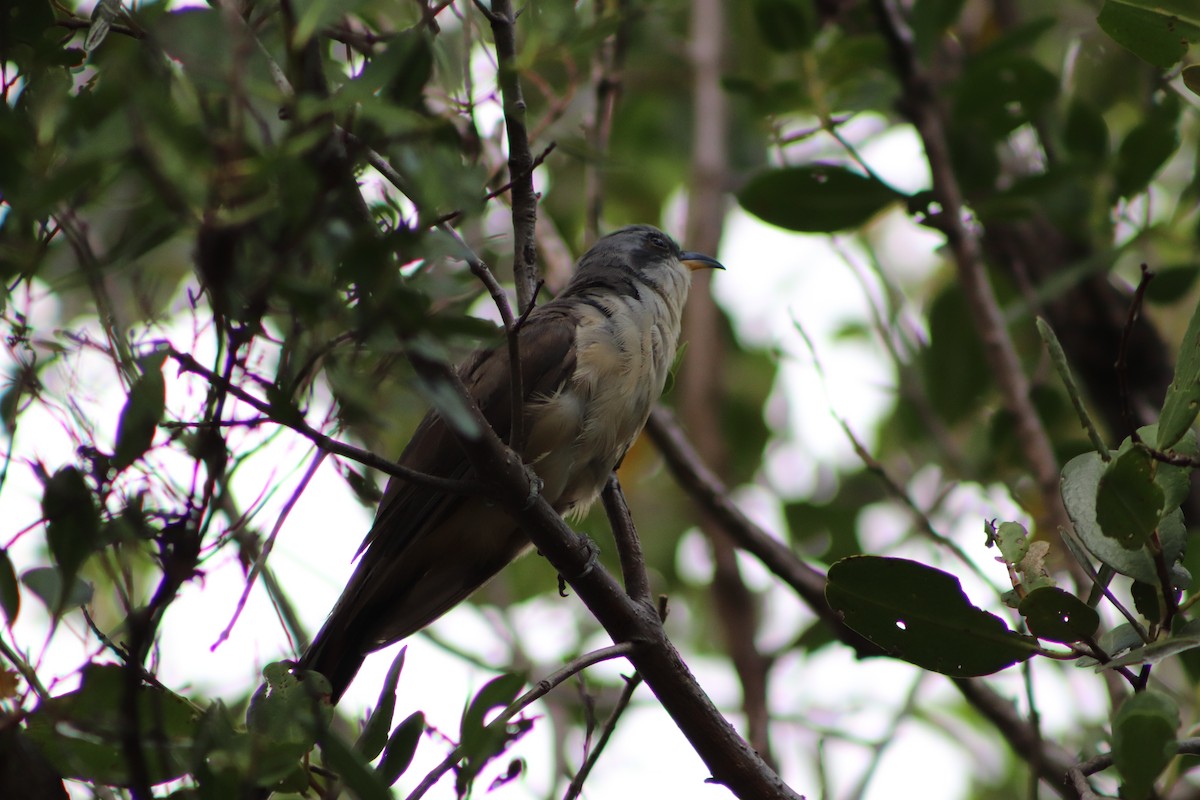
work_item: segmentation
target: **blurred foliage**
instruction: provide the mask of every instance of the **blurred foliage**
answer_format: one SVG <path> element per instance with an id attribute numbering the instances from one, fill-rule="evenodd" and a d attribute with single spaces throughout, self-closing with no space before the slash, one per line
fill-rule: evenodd
<path id="1" fill-rule="evenodd" d="M 177 797 L 230 797 L 254 785 L 301 793 L 315 780 L 300 757 L 320 740 L 320 760 L 357 797 L 383 797 L 405 774 L 427 728 L 418 708 L 394 725 L 398 665 L 358 740 L 316 703 L 320 688 L 276 668 L 254 699 L 190 698 L 143 677 L 166 608 L 222 552 L 251 572 L 265 539 L 254 516 L 264 500 L 235 487 L 240 468 L 281 424 L 307 424 L 385 456 L 398 453 L 438 391 L 414 378 L 406 352 L 450 360 L 499 340 L 486 295 L 442 225 L 451 224 L 503 278 L 510 265 L 506 153 L 489 24 L 470 2 L 242 3 L 186 8 L 101 2 L 90 18 L 70 3 L 13 0 L 0 18 L 0 297 L 8 370 L 0 396 L 5 455 L 0 487 L 11 469 L 30 468 L 42 483 L 41 520 L 12 520 L 0 552 L 0 605 L 10 625 L 38 602 L 49 610 L 47 640 L 95 623 L 75 690 L 48 690 L 36 668 L 39 640 L 4 646 L 25 687 L 0 693 L 0 711 L 37 747 L 58 774 L 124 791 L 185 776 Z M 1159 663 L 1174 693 L 1140 691 L 1103 725 L 1084 713 L 1067 750 L 1092 753 L 1108 736 L 1128 796 L 1146 796 L 1165 781 L 1189 781 L 1190 761 L 1168 770 L 1180 725 L 1195 723 L 1194 536 L 1200 504 L 1189 483 L 1200 367 L 1196 309 L 1200 225 L 1195 47 L 1200 16 L 1186 0 L 1075 2 L 921 0 L 903 5 L 914 55 L 944 120 L 953 175 L 1062 472 L 1063 495 L 1078 537 L 1058 546 L 1018 437 L 949 247 L 931 272 L 913 278 L 905 253 L 887 251 L 877 221 L 884 214 L 940 231 L 935 197 L 890 186 L 863 154 L 873 138 L 909 127 L 903 81 L 872 3 L 761 0 L 730 4 L 722 86 L 729 104 L 728 191 L 744 210 L 779 228 L 851 242 L 877 265 L 868 282 L 878 318 L 847 333 L 887 351 L 895 397 L 856 463 L 823 473 L 813 496 L 777 497 L 782 540 L 811 563 L 832 565 L 830 600 L 860 632 L 917 665 L 957 675 L 986 673 L 1046 651 L 1032 636 L 1070 645 L 1100 670 Z M 529 2 L 518 21 L 518 56 L 535 156 L 556 143 L 538 169 L 543 259 L 584 247 L 590 186 L 603 185 L 604 225 L 660 221 L 692 179 L 693 75 L 688 56 L 689 2 Z M 687 653 L 728 658 L 713 598 L 686 564 L 700 515 L 644 441 L 629 454 L 621 476 L 642 535 L 654 590 L 671 596 L 673 633 Z M 957 490 L 1007 491 L 1033 524 L 999 548 L 1013 591 L 981 608 L 965 597 L 957 576 L 897 555 L 955 519 L 946 498 Z M 771 393 L 816 392 L 779 383 L 780 350 L 744 346 L 735 321 L 720 321 L 726 383 L 719 415 L 729 485 L 772 488 L 766 457 L 790 437 L 762 411 Z M 496 764 L 535 724 L 533 717 L 483 724 L 521 691 L 527 661 L 517 642 L 505 674 L 464 701 L 456 791 L 521 779 L 524 763 Z M 556 593 L 556 577 L 540 558 L 519 561 L 471 602 L 504 605 Z M 1133 621 L 1091 623 L 1100 592 L 1056 586 L 1050 576 L 1072 557 L 1112 581 Z M 24 421 L 45 410 L 76 446 L 74 461 L 44 465 L 21 450 Z M 787 641 L 763 652 L 768 662 L 839 646 L 830 627 L 789 610 Z M 591 732 L 597 698 L 558 692 L 556 723 Z M 619 87 L 609 138 L 598 146 L 594 102 L 601 80 Z M 1017 756 L 1011 758 L 974 797 L 1010 796 L 1024 781 Z M 379 498 L 374 476 L 340 459 L 334 466 L 365 504 Z M 1152 269 L 1142 320 L 1123 333 L 1140 264 Z M 872 511 L 896 512 L 908 527 L 880 553 Z M 577 526 L 601 542 L 601 560 L 616 565 L 603 514 L 594 511 Z M 8 552 L 24 534 L 44 545 L 39 563 L 15 565 Z M 755 589 L 752 616 L 796 599 L 775 586 Z M 1061 342 L 1062 360 L 1047 357 L 1032 321 L 1042 317 Z M 619 71 L 598 75 L 599 51 L 618 41 Z M 290 628 L 296 620 L 268 568 L 265 581 Z M 1087 409 L 1102 447 L 1090 446 L 1073 405 Z M 564 649 L 573 656 L 597 626 L 586 619 Z M 1155 461 L 1146 445 L 1180 455 L 1179 465 Z M 120 402 L 97 413 L 96 398 L 119 388 Z M 619 686 L 597 681 L 596 697 L 610 704 Z M 238 401 L 230 386 L 262 399 L 262 409 Z M 983 538 L 957 544 L 980 561 Z M 781 718 L 801 718 L 804 707 L 770 709 Z M 1074 398 L 1064 389 L 1064 364 L 1078 384 Z M 938 711 L 978 724 L 964 707 Z M 180 369 L 192 353 L 207 373 Z"/>

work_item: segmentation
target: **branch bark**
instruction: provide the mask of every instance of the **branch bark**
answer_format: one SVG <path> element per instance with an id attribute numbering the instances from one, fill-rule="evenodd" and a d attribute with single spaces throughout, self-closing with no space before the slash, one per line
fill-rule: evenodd
<path id="1" fill-rule="evenodd" d="M 518 313 L 524 312 L 533 302 L 537 278 L 535 229 L 537 210 L 537 197 L 533 185 L 534 161 L 531 150 L 525 116 L 526 107 L 516 65 L 515 16 L 510 0 L 493 0 L 490 11 L 486 12 L 494 37 L 498 66 L 498 74 L 509 146 L 508 166 L 511 183 L 512 217 L 514 236 L 514 280 L 516 286 Z"/>

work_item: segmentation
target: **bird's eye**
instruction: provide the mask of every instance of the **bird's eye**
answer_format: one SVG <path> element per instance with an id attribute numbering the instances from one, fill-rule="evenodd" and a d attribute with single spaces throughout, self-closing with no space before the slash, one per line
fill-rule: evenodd
<path id="1" fill-rule="evenodd" d="M 670 243 L 666 236 L 660 233 L 653 233 L 648 236 L 647 241 L 649 245 L 659 250 L 668 251 L 671 249 Z"/>

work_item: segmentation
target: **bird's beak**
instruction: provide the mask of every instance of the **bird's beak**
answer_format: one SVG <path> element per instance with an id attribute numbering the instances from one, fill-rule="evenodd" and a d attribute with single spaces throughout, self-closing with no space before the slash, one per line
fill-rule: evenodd
<path id="1" fill-rule="evenodd" d="M 679 258 L 681 262 L 687 266 L 693 271 L 701 269 L 718 269 L 725 270 L 724 266 L 714 258 L 699 253 L 687 251 L 680 254 Z"/>

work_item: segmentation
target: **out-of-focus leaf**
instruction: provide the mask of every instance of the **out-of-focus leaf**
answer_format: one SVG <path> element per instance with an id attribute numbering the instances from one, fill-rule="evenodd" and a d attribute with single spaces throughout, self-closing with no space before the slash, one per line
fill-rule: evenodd
<path id="1" fill-rule="evenodd" d="M 377 770 L 384 781 L 390 786 L 407 770 L 411 763 L 425 727 L 425 719 L 422 712 L 414 712 L 397 726 L 388 739 Z"/>
<path id="2" fill-rule="evenodd" d="M 916 0 L 912 7 L 911 24 L 917 51 L 925 58 L 933 52 L 945 31 L 957 21 L 966 0 Z"/>
<path id="3" fill-rule="evenodd" d="M 1160 103 L 1149 111 L 1143 120 L 1128 133 L 1118 149 L 1115 173 L 1115 191 L 1117 196 L 1128 198 L 1144 190 L 1166 162 L 1179 147 L 1180 141 L 1178 126 L 1179 122 L 1180 102 L 1175 94 L 1166 94 Z"/>
<path id="4" fill-rule="evenodd" d="M 1114 763 L 1123 781 L 1122 796 L 1135 800 L 1150 796 L 1155 782 L 1176 752 L 1176 733 L 1179 723 L 1179 709 L 1177 703 L 1168 696 L 1152 689 L 1146 689 L 1127 698 L 1116 711 L 1112 724 L 1112 748 Z"/>
<path id="5" fill-rule="evenodd" d="M 159 423 L 162 419 L 165 408 L 165 383 L 161 370 L 167 354 L 161 353 L 142 360 L 142 373 L 132 386 L 120 416 L 112 465 L 119 471 L 131 465 L 150 448 Z"/>
<path id="6" fill-rule="evenodd" d="M 754 0 L 754 14 L 760 34 L 770 48 L 779 52 L 788 52 L 806 48 L 811 44 L 817 25 L 814 4 L 806 0 Z"/>
<path id="7" fill-rule="evenodd" d="M 1163 510 L 1163 492 L 1154 479 L 1154 462 L 1148 451 L 1141 447 L 1126 448 L 1107 465 L 1099 483 L 1096 502 L 1096 520 L 1103 534 L 1118 541 L 1127 550 L 1135 550 L 1144 546 L 1157 527 Z"/>
<path id="8" fill-rule="evenodd" d="M 1057 97 L 1060 88 L 1058 78 L 1035 60 L 1025 55 L 1007 54 L 974 60 L 956 87 L 953 109 L 954 117 L 962 124 L 973 123 L 982 127 L 991 137 L 1000 137 L 1033 119 Z"/>
<path id="9" fill-rule="evenodd" d="M 1200 65 L 1193 64 L 1183 68 L 1181 75 L 1184 83 L 1187 88 L 1195 94 L 1200 95 Z"/>
<path id="10" fill-rule="evenodd" d="M 1200 304 L 1191 316 L 1179 353 L 1174 377 L 1168 389 L 1158 424 L 1157 449 L 1164 450 L 1174 447 L 1192 425 L 1200 408 Z"/>
<path id="11" fill-rule="evenodd" d="M 1149 302 L 1160 304 L 1169 304 L 1177 302 L 1187 295 L 1200 275 L 1200 263 L 1173 264 L 1155 268 L 1154 272 L 1155 278 L 1146 286 L 1145 299 Z"/>
<path id="12" fill-rule="evenodd" d="M 1071 157 L 1091 162 L 1098 162 L 1108 154 L 1110 144 L 1108 128 L 1103 116 L 1087 102 L 1079 98 L 1073 98 L 1068 108 L 1063 133 L 1064 143 Z"/>
<path id="13" fill-rule="evenodd" d="M 903 196 L 877 179 L 854 172 L 842 166 L 817 164 L 805 166 L 773 169 L 758 173 L 738 194 L 738 200 L 746 210 L 772 225 L 800 232 L 829 233 L 859 226 Z"/>
<path id="14" fill-rule="evenodd" d="M 326 764 L 334 769 L 347 788 L 360 800 L 393 800 L 388 785 L 379 773 L 372 769 L 366 760 L 337 734 L 331 733 L 322 738 L 321 751 Z"/>
<path id="15" fill-rule="evenodd" d="M 57 567 L 36 567 L 22 573 L 21 580 L 54 614 L 60 614 L 64 610 L 84 605 L 90 602 L 93 594 L 93 586 L 75 576 L 64 590 L 63 574 Z"/>
<path id="16" fill-rule="evenodd" d="M 20 607 L 20 597 L 19 588 L 15 571 L 6 549 L 0 548 L 0 608 L 4 611 L 9 628 L 17 618 Z"/>
<path id="17" fill-rule="evenodd" d="M 290 662 L 275 662 L 265 666 L 262 671 L 265 681 L 252 696 L 246 712 L 246 726 L 252 740 L 253 762 L 246 765 L 252 772 L 256 783 L 261 786 L 272 786 L 292 773 L 304 755 L 310 751 L 318 738 L 327 730 L 334 712 L 327 699 L 332 689 L 327 679 L 318 673 L 309 671 L 298 677 L 290 668 Z"/>
<path id="18" fill-rule="evenodd" d="M 1097 19 L 1098 24 L 1110 37 L 1142 59 L 1161 69 L 1168 69 L 1181 60 L 1186 53 L 1190 44 L 1200 40 L 1200 22 L 1195 5 L 1187 0 L 1155 0 L 1151 2 L 1140 2 L 1136 0 L 1106 0 Z"/>
<path id="19" fill-rule="evenodd" d="M 121 665 L 91 665 L 85 667 L 80 688 L 73 692 L 42 701 L 27 717 L 28 736 L 63 776 L 109 785 L 128 786 L 131 778 L 121 735 L 128 722 L 129 714 L 124 669 Z M 179 777 L 188 771 L 192 762 L 192 746 L 200 711 L 182 698 L 160 688 L 142 685 L 137 690 L 139 736 L 150 781 L 155 784 Z"/>
<path id="20" fill-rule="evenodd" d="M 91 491 L 79 470 L 71 465 L 59 470 L 46 481 L 42 501 L 42 511 L 47 523 L 47 538 L 51 553 L 62 572 L 64 579 L 69 583 L 86 560 L 101 544 L 99 515 Z"/>
<path id="21" fill-rule="evenodd" d="M 975 329 L 970 310 L 960 287 L 954 283 L 935 298 L 929 312 L 929 346 L 920 353 L 918 362 L 930 401 L 939 415 L 950 423 L 960 421 L 976 409 L 992 384 L 992 380 L 983 348 Z"/>
<path id="22" fill-rule="evenodd" d="M 958 677 L 988 675 L 1031 657 L 1037 649 L 1036 642 L 1009 629 L 1002 619 L 970 604 L 957 578 L 947 573 L 906 559 L 856 556 L 835 563 L 829 568 L 826 597 L 831 607 L 840 614 L 847 624 L 893 656 L 935 672 Z"/>
<path id="23" fill-rule="evenodd" d="M 1040 638 L 1063 643 L 1073 643 L 1092 637 L 1098 628 L 1100 620 L 1098 613 L 1074 595 L 1054 587 L 1042 587 L 1031 592 L 1020 602 L 1019 611 L 1025 619 L 1031 633 Z"/>

